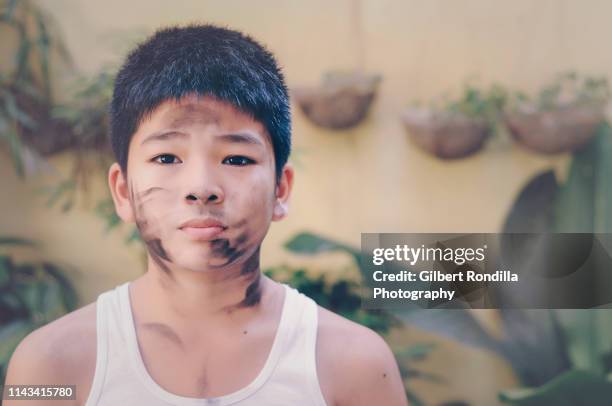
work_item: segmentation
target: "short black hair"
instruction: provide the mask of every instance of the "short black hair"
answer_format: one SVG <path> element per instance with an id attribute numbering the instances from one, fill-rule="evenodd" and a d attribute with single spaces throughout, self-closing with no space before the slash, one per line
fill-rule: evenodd
<path id="1" fill-rule="evenodd" d="M 291 148 L 291 118 L 288 92 L 283 75 L 273 55 L 262 45 L 249 36 L 235 30 L 208 24 L 199 24 L 182 27 L 172 27 L 159 30 L 132 51 L 117 74 L 110 109 L 110 139 L 114 154 L 123 172 L 127 173 L 128 152 L 130 141 L 144 117 L 166 100 L 178 100 L 187 95 L 210 96 L 228 102 L 241 111 L 245 112 L 264 125 L 271 138 L 275 156 L 276 180 L 280 179 L 282 169 L 288 159 Z"/>

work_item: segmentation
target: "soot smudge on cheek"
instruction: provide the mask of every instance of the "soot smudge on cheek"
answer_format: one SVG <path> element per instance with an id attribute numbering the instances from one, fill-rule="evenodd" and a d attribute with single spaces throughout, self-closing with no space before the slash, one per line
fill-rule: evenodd
<path id="1" fill-rule="evenodd" d="M 168 266 L 164 261 L 173 262 L 164 248 L 160 237 L 156 235 L 151 224 L 146 218 L 144 212 L 145 198 L 157 191 L 165 190 L 164 188 L 158 187 L 150 187 L 142 192 L 136 193 L 133 183 L 130 183 L 130 196 L 133 203 L 134 216 L 136 225 L 148 251 L 152 258 L 162 270 L 170 276 L 172 275 Z"/>

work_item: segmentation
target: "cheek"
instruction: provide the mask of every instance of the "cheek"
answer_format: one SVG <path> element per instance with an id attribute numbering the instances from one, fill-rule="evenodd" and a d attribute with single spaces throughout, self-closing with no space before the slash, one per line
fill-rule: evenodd
<path id="1" fill-rule="evenodd" d="M 133 209 L 137 225 L 144 239 L 156 237 L 157 238 L 163 238 L 165 232 L 168 228 L 168 220 L 174 218 L 172 213 L 175 191 L 167 188 L 156 185 L 148 185 L 134 192 L 133 197 Z"/>
<path id="2" fill-rule="evenodd" d="M 253 220 L 259 223 L 271 221 L 272 214 L 274 203 L 274 189 L 273 185 L 268 179 L 261 177 L 250 182 L 248 186 L 238 188 L 232 192 L 232 197 L 238 200 L 243 216 L 249 216 Z"/>

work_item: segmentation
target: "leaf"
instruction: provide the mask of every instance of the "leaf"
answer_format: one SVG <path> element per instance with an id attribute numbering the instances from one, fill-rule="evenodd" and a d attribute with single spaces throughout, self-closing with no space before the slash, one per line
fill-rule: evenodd
<path id="1" fill-rule="evenodd" d="M 130 233 L 126 239 L 126 241 L 124 241 L 128 244 L 131 243 L 135 241 L 139 241 L 141 240 L 140 233 L 137 227 L 133 227 L 132 231 Z"/>
<path id="2" fill-rule="evenodd" d="M 41 310 L 44 316 L 44 323 L 46 323 L 54 320 L 66 313 L 67 309 L 66 308 L 61 286 L 57 281 L 50 280 L 44 284 L 44 289 L 41 289 Z"/>
<path id="3" fill-rule="evenodd" d="M 499 396 L 500 401 L 511 404 L 515 406 L 537 406 L 544 405 L 567 406 L 581 405 L 582 406 L 605 406 L 609 405 L 612 398 L 612 383 L 600 376 L 585 371 L 573 370 L 562 374 L 541 387 L 534 389 L 528 389 L 510 390 L 501 392 Z"/>
<path id="4" fill-rule="evenodd" d="M 12 266 L 12 262 L 10 257 L 6 256 L 0 256 L 0 289 L 7 285 L 10 281 Z"/>
<path id="5" fill-rule="evenodd" d="M 595 227 L 594 232 L 599 233 L 612 233 L 612 185 L 609 180 L 612 179 L 612 129 L 608 123 L 604 123 L 598 130 L 594 140 L 594 148 L 597 154 L 597 168 L 594 186 L 595 193 L 594 202 L 594 223 Z"/>
<path id="6" fill-rule="evenodd" d="M 285 244 L 285 247 L 292 252 L 307 255 L 313 255 L 325 252 L 330 252 L 339 251 L 346 252 L 354 256 L 361 256 L 359 251 L 345 245 L 308 232 L 303 232 L 294 237 Z"/>
<path id="7" fill-rule="evenodd" d="M 558 186 L 553 170 L 548 170 L 537 175 L 528 182 L 515 201 L 506 219 L 503 229 L 503 234 L 514 233 L 532 233 L 545 232 L 549 231 L 552 226 L 554 205 L 554 200 L 557 194 Z"/>
<path id="8" fill-rule="evenodd" d="M 590 144 L 589 146 L 574 155 L 566 182 L 561 187 L 555 204 L 554 219 L 554 232 L 590 233 L 594 231 L 594 215 L 595 173 L 597 168 L 595 158 L 594 144 Z"/>
<path id="9" fill-rule="evenodd" d="M 24 111 L 20 109 L 14 96 L 11 92 L 4 90 L 0 88 L 3 98 L 4 102 L 4 106 L 9 117 L 23 126 L 32 130 L 34 130 L 37 126 L 36 121 L 32 118 Z"/>
<path id="10" fill-rule="evenodd" d="M 395 356 L 401 358 L 407 358 L 413 360 L 422 360 L 437 346 L 432 343 L 422 343 L 420 344 L 415 344 L 394 351 Z"/>
<path id="11" fill-rule="evenodd" d="M 43 262 L 42 267 L 43 272 L 47 273 L 57 281 L 61 289 L 61 295 L 63 299 L 64 306 L 67 311 L 71 311 L 77 308 L 78 302 L 78 296 L 72 284 L 66 275 L 55 265 L 47 262 Z"/>
<path id="12" fill-rule="evenodd" d="M 47 207 L 51 207 L 55 205 L 60 198 L 71 191 L 75 189 L 76 185 L 76 181 L 73 179 L 67 179 L 60 182 L 56 185 L 50 189 L 51 192 L 46 204 Z"/>
<path id="13" fill-rule="evenodd" d="M 0 235 L 0 245 L 11 245 L 28 246 L 35 247 L 39 244 L 31 240 L 19 238 L 20 237 L 1 237 Z"/>
<path id="14" fill-rule="evenodd" d="M 38 45 L 40 52 L 40 60 L 41 70 L 43 77 L 43 81 L 46 97 L 50 98 L 50 86 L 49 63 L 49 55 L 50 43 L 51 43 L 44 17 L 40 11 L 36 11 L 35 15 L 38 31 L 37 45 Z"/>
<path id="15" fill-rule="evenodd" d="M 16 55 L 15 61 L 16 67 L 16 80 L 19 81 L 27 79 L 30 73 L 28 69 L 27 62 L 31 47 L 31 43 L 23 27 L 20 27 L 20 43 L 18 51 Z"/>
<path id="16" fill-rule="evenodd" d="M 12 354 L 19 343 L 28 333 L 34 329 L 35 325 L 31 322 L 27 320 L 19 320 L 0 327 L 0 365 L 7 365 Z"/>
<path id="17" fill-rule="evenodd" d="M 5 131 L 5 133 L 8 139 L 8 143 L 11 151 L 11 157 L 12 157 L 15 169 L 19 177 L 23 178 L 25 173 L 22 153 L 21 143 L 19 135 L 13 130 Z"/>
<path id="18" fill-rule="evenodd" d="M 5 13 L 2 17 L 8 21 L 12 20 L 14 16 L 14 14 L 18 0 L 8 0 L 7 8 Z"/>

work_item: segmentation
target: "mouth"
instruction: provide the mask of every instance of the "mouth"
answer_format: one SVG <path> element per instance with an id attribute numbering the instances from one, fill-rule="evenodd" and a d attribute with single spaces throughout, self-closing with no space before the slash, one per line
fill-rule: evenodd
<path id="1" fill-rule="evenodd" d="M 199 241 L 208 241 L 214 239 L 224 231 L 227 227 L 222 223 L 216 220 L 208 218 L 201 219 L 192 219 L 182 224 L 179 229 L 187 234 L 191 239 Z"/>

